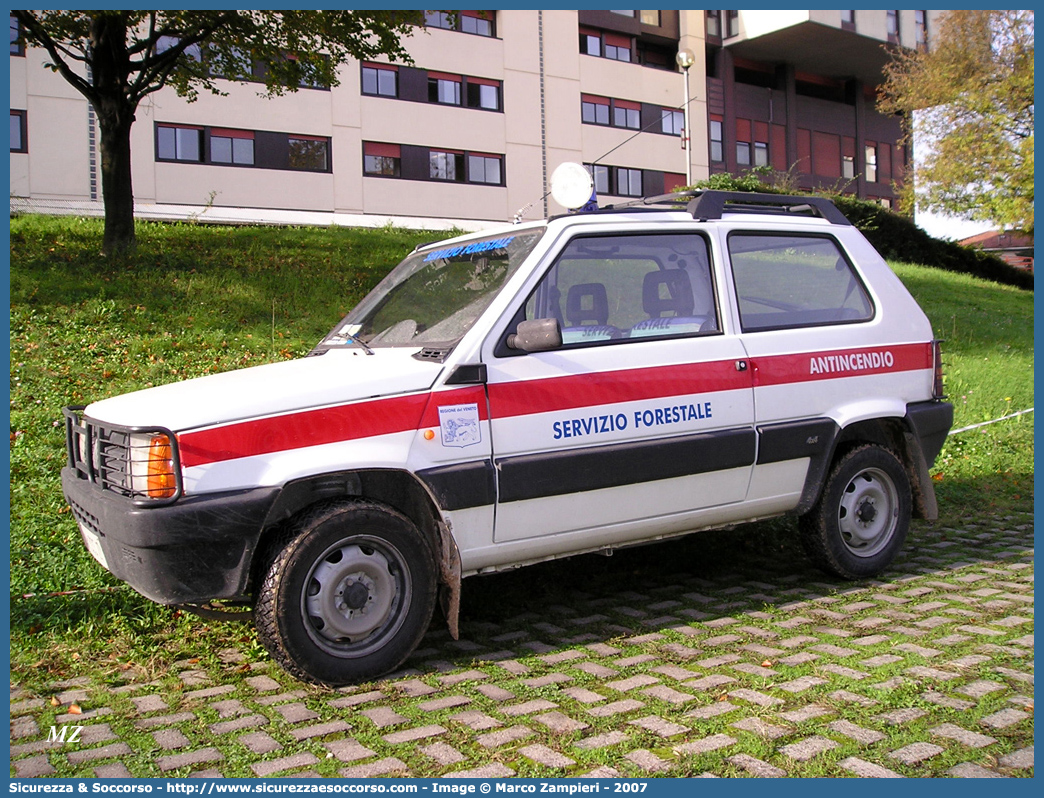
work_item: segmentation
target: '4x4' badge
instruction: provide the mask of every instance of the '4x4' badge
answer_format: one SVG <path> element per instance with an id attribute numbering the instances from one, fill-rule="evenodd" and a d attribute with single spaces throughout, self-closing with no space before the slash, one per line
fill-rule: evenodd
<path id="1" fill-rule="evenodd" d="M 439 414 L 442 442 L 443 446 L 456 447 L 465 447 L 481 442 L 481 430 L 479 420 L 478 404 L 469 404 L 439 407 Z"/>

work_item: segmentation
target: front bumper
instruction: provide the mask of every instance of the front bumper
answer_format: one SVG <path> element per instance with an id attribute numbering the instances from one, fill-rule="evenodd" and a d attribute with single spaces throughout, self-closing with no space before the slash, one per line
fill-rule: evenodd
<path id="1" fill-rule="evenodd" d="M 89 549 L 98 558 L 99 552 L 107 570 L 143 595 L 161 604 L 200 603 L 212 600 L 244 598 L 248 588 L 253 556 L 267 515 L 279 491 L 277 487 L 186 497 L 165 506 L 141 507 L 78 476 L 75 468 L 67 467 L 62 469 L 62 487 Z"/>

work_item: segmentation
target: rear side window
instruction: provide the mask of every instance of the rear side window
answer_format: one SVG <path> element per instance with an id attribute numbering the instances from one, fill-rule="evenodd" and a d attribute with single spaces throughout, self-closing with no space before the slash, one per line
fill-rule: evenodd
<path id="1" fill-rule="evenodd" d="M 834 240 L 826 236 L 734 233 L 729 236 L 728 243 L 742 327 L 745 332 L 852 323 L 870 320 L 874 314 L 873 306 L 862 283 Z"/>

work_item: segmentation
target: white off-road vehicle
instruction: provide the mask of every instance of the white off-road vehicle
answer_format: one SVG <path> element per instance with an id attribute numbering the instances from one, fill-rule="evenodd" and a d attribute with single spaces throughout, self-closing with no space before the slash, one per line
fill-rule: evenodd
<path id="1" fill-rule="evenodd" d="M 887 567 L 903 544 L 912 514 L 931 519 L 938 514 L 929 470 L 952 424 L 952 406 L 942 400 L 939 348 L 925 314 L 872 246 L 827 199 L 702 191 L 656 198 L 435 243 L 413 251 L 304 358 L 156 387 L 65 410 L 68 450 L 62 485 L 90 553 L 108 570 L 157 603 L 201 608 L 213 601 L 251 604 L 260 638 L 278 662 L 300 679 L 335 685 L 371 679 L 400 667 L 426 632 L 439 592 L 454 637 L 462 578 L 570 555 L 613 549 L 789 513 L 816 564 L 844 578 L 871 577 Z"/>

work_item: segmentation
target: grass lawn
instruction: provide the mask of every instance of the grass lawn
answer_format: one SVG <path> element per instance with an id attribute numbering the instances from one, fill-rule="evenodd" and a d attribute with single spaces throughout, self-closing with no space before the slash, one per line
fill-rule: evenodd
<path id="1" fill-rule="evenodd" d="M 60 408 L 163 383 L 304 355 L 407 251 L 439 234 L 385 230 L 236 228 L 140 223 L 138 254 L 125 262 L 105 263 L 95 256 L 101 239 L 101 221 L 28 217 L 11 219 L 11 637 L 13 678 L 29 686 L 84 673 L 102 681 L 131 666 L 145 678 L 161 678 L 171 662 L 233 645 L 249 660 L 266 658 L 249 626 L 213 624 L 153 604 L 111 578 L 88 556 L 61 492 L 58 473 L 66 460 Z M 946 340 L 947 390 L 956 408 L 956 428 L 984 421 L 1033 406 L 1033 294 L 917 265 L 893 264 L 931 318 L 938 335 Z M 972 516 L 1033 508 L 1033 414 L 951 437 L 934 468 L 943 523 L 954 524 Z M 482 613 L 495 616 L 499 599 L 507 615 L 516 611 L 518 595 L 486 591 L 492 603 Z"/>

